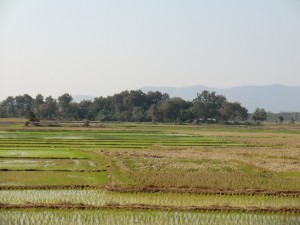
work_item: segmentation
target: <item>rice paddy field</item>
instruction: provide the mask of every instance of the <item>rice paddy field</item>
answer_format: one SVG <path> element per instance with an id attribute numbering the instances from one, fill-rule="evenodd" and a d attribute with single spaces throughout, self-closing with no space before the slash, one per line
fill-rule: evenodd
<path id="1" fill-rule="evenodd" d="M 63 124 L 59 127 L 38 126 L 34 127 L 25 127 L 23 121 L 17 119 L 11 120 L 0 119 L 0 224 L 179 224 L 300 224 L 300 125 L 290 125 L 234 126 L 210 125 L 130 123 L 113 123 L 101 124 L 91 123 L 90 127 L 84 128 L 80 126 Z"/>

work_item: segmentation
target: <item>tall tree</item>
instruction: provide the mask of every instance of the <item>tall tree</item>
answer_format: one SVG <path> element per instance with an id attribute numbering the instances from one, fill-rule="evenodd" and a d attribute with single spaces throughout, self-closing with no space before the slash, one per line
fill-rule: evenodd
<path id="1" fill-rule="evenodd" d="M 1 111 L 2 117 L 8 117 L 8 118 L 12 117 L 16 117 L 18 115 L 16 115 L 15 98 L 11 96 L 7 97 L 1 104 Z"/>
<path id="2" fill-rule="evenodd" d="M 34 100 L 33 98 L 33 110 L 32 108 L 33 112 L 37 115 L 36 116 L 42 119 L 46 118 L 45 117 L 45 112 L 47 111 L 48 105 L 44 103 L 44 97 L 40 94 L 38 94 L 35 98 Z"/>
<path id="3" fill-rule="evenodd" d="M 66 118 L 68 119 L 73 116 L 71 116 L 71 103 L 73 99 L 71 95 L 67 93 L 66 93 L 59 97 L 58 98 L 58 102 L 59 112 L 62 118 Z"/>
<path id="4" fill-rule="evenodd" d="M 198 93 L 196 98 L 193 101 L 193 107 L 192 109 L 194 114 L 199 118 L 201 118 L 206 121 L 209 118 L 213 118 L 217 120 L 220 119 L 220 110 L 222 107 L 225 102 L 226 104 L 226 100 L 225 96 L 220 95 L 216 95 L 215 91 L 210 93 L 210 92 L 206 90 L 205 89 L 202 93 Z"/>
<path id="5" fill-rule="evenodd" d="M 16 109 L 17 117 L 23 117 L 27 115 L 32 109 L 33 104 L 33 100 L 31 96 L 27 94 L 22 95 L 24 96 L 20 95 L 15 97 L 15 105 Z"/>
<path id="6" fill-rule="evenodd" d="M 237 102 L 232 103 L 230 102 L 225 102 L 220 110 L 220 116 L 223 121 L 227 122 L 234 121 L 232 122 L 237 122 L 245 120 L 248 118 L 248 112 L 246 108 L 241 106 L 241 104 Z"/>
<path id="7" fill-rule="evenodd" d="M 35 98 L 33 104 L 34 102 L 34 106 L 36 109 L 39 105 L 44 104 L 44 99 L 43 95 L 39 94 L 37 94 L 37 96 Z"/>
<path id="8" fill-rule="evenodd" d="M 51 119 L 55 119 L 57 117 L 58 111 L 58 105 L 57 101 L 50 96 L 48 96 L 45 100 L 45 104 L 48 106 L 46 110 L 46 114 L 45 118 Z"/>
<path id="9" fill-rule="evenodd" d="M 257 108 L 252 115 L 252 117 L 255 122 L 260 123 L 266 120 L 267 118 L 267 114 L 265 110 L 261 108 Z"/>
<path id="10" fill-rule="evenodd" d="M 146 116 L 145 111 L 142 107 L 134 107 L 132 111 L 132 117 L 133 121 L 139 122 L 144 121 L 145 121 Z"/>
<path id="11" fill-rule="evenodd" d="M 150 91 L 151 92 L 148 92 L 146 96 L 147 104 L 148 108 L 153 104 L 161 104 L 163 100 L 163 95 L 162 93 L 158 91 L 154 92 Z"/>
<path id="12" fill-rule="evenodd" d="M 128 97 L 127 95 L 124 99 L 124 105 L 127 109 L 132 110 L 133 110 L 134 107 L 141 107 L 145 109 L 147 105 L 146 96 L 141 90 L 136 90 L 138 91 L 130 91 Z"/>
<path id="13" fill-rule="evenodd" d="M 279 118 L 280 123 L 281 125 L 284 119 L 283 116 L 280 115 L 278 118 Z"/>
<path id="14" fill-rule="evenodd" d="M 74 119 L 81 120 L 85 119 L 86 120 L 91 120 L 93 117 L 91 113 L 91 110 L 92 102 L 87 100 L 84 100 L 79 103 L 71 103 L 72 113 Z"/>
<path id="15" fill-rule="evenodd" d="M 163 119 L 163 115 L 159 106 L 157 105 L 159 104 L 152 104 L 148 110 L 147 112 L 147 116 L 149 117 L 152 122 L 161 122 Z"/>
<path id="16" fill-rule="evenodd" d="M 168 99 L 162 103 L 160 107 L 161 111 L 163 114 L 164 121 L 172 122 L 173 121 L 183 121 L 184 118 L 183 115 L 184 110 L 188 108 L 189 106 L 189 104 L 184 100 L 180 98 L 176 97 Z"/>

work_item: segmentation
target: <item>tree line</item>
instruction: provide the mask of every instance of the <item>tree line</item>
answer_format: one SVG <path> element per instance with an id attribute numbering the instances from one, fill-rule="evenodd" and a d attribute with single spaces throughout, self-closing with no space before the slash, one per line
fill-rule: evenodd
<path id="1" fill-rule="evenodd" d="M 214 92 L 205 91 L 197 94 L 196 98 L 192 101 L 187 101 L 181 98 L 177 97 L 170 98 L 167 93 L 162 93 L 158 91 L 145 93 L 140 90 L 134 90 L 130 91 L 126 91 L 106 97 L 96 97 L 93 101 L 85 100 L 78 103 L 73 101 L 72 95 L 66 93 L 55 99 L 50 96 L 46 97 L 40 94 L 33 98 L 27 94 L 16 96 L 14 97 L 10 96 L 0 103 L 0 117 L 5 118 L 9 118 L 34 116 L 34 119 L 51 120 L 86 120 L 109 121 L 124 121 L 143 122 L 147 121 L 158 122 L 216 122 L 222 122 L 235 123 L 247 120 L 249 116 L 247 109 L 238 102 L 229 102 L 224 95 L 218 95 Z M 262 109 L 257 109 L 258 112 L 256 120 L 265 120 L 266 112 Z"/>

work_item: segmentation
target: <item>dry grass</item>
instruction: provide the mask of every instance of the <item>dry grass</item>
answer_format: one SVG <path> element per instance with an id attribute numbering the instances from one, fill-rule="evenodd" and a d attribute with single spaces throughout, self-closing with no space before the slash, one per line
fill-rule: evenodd
<path id="1" fill-rule="evenodd" d="M 149 151 L 145 150 L 135 151 L 121 151 L 123 150 L 107 152 L 108 155 L 123 164 L 127 160 L 131 160 L 138 168 L 161 169 L 176 168 L 184 170 L 222 170 L 222 167 L 229 167 L 233 170 L 239 170 L 243 167 L 248 167 L 248 169 L 254 169 L 272 172 L 300 172 L 300 148 L 279 149 L 275 149 L 268 147 L 221 148 L 205 147 L 194 147 L 192 148 L 187 148 L 183 150 L 165 150 Z"/>
<path id="2" fill-rule="evenodd" d="M 300 139 L 298 134 L 247 132 L 203 131 L 199 130 L 196 135 L 221 138 L 234 143 L 246 143 L 248 147 L 229 146 L 219 147 L 187 147 L 183 146 L 177 147 L 170 147 L 162 146 L 158 144 L 152 147 L 152 151 L 146 150 L 126 150 L 104 151 L 105 155 L 112 160 L 119 169 L 119 172 L 128 177 L 128 184 L 147 186 L 147 185 L 164 186 L 201 186 L 225 188 L 262 188 L 282 190 L 299 190 L 300 186 Z M 191 131 L 195 135 L 195 131 Z"/>

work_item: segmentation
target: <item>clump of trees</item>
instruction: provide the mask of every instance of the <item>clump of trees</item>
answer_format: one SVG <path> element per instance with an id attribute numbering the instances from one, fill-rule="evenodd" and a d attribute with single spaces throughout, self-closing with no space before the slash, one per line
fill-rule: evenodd
<path id="1" fill-rule="evenodd" d="M 271 122 L 274 122 L 282 124 L 284 123 L 289 124 L 293 124 L 295 120 L 296 121 L 299 121 L 300 119 L 300 112 L 283 112 L 277 113 L 267 112 L 267 120 Z"/>
<path id="2" fill-rule="evenodd" d="M 267 119 L 267 113 L 264 109 L 258 108 L 257 107 L 252 116 L 253 120 L 257 123 L 261 123 Z"/>
<path id="3" fill-rule="evenodd" d="M 238 122 L 242 121 L 247 120 L 248 116 L 248 112 L 246 108 L 241 106 L 241 104 L 237 102 L 228 102 L 225 96 L 221 95 L 218 95 L 214 92 L 210 92 L 205 90 L 201 94 L 197 94 L 197 98 L 194 99 L 193 102 L 192 110 L 197 117 L 204 121 L 213 120 L 217 121 L 230 122 Z"/>
<path id="4" fill-rule="evenodd" d="M 248 119 L 248 113 L 247 109 L 237 102 L 229 102 L 224 95 L 218 95 L 214 92 L 204 91 L 198 94 L 193 101 L 187 101 L 181 98 L 177 97 L 170 98 L 167 93 L 162 93 L 158 91 L 145 93 L 140 90 L 134 90 L 130 91 L 126 91 L 106 97 L 97 97 L 92 101 L 84 100 L 78 103 L 73 101 L 72 95 L 66 93 L 55 99 L 50 96 L 44 98 L 40 93 L 34 98 L 26 94 L 14 97 L 10 96 L 0 103 L 0 117 L 24 117 L 32 111 L 37 118 L 49 120 L 57 119 L 64 120 L 82 120 L 89 121 L 93 120 L 108 121 L 131 121 L 142 122 L 146 121 L 159 122 L 181 122 L 192 121 L 237 123 Z"/>

